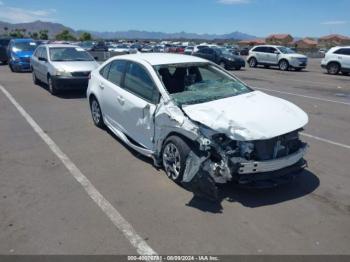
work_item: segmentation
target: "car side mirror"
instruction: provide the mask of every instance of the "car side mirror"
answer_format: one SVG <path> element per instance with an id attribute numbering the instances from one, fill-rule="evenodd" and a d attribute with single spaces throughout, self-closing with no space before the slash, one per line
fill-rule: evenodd
<path id="1" fill-rule="evenodd" d="M 38 57 L 39 61 L 42 61 L 47 62 L 47 59 L 43 57 L 39 57 L 39 59 Z"/>

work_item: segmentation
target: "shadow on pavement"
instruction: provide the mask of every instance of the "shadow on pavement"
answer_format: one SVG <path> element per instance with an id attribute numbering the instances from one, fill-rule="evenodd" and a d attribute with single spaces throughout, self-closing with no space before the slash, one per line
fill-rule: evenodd
<path id="1" fill-rule="evenodd" d="M 219 199 L 216 203 L 205 199 L 194 196 L 186 205 L 200 210 L 204 212 L 217 213 L 222 213 L 223 211 L 222 202 L 225 200 L 232 203 L 239 203 L 243 206 L 253 208 L 276 204 L 295 199 L 305 196 L 313 192 L 320 184 L 318 177 L 308 170 L 304 170 L 295 176 L 297 177 L 292 182 L 275 188 L 267 189 L 254 189 L 244 188 L 236 184 L 231 183 L 220 186 L 219 191 Z"/>

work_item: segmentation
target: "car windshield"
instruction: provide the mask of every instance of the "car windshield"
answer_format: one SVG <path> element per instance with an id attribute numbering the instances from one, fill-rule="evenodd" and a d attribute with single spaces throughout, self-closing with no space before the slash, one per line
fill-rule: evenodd
<path id="1" fill-rule="evenodd" d="M 232 55 L 230 51 L 226 48 L 218 48 L 218 50 L 222 53 L 220 54 L 227 55 Z"/>
<path id="2" fill-rule="evenodd" d="M 278 47 L 279 50 L 284 54 L 292 54 L 296 52 L 291 49 L 286 47 Z"/>
<path id="3" fill-rule="evenodd" d="M 34 51 L 36 49 L 37 45 L 34 41 L 29 41 L 25 42 L 15 42 L 13 47 L 13 51 Z"/>
<path id="4" fill-rule="evenodd" d="M 230 76 L 217 67 L 207 63 L 193 63 L 189 64 L 161 65 L 155 67 L 155 69 L 158 73 L 162 82 L 170 95 L 178 105 L 197 104 L 207 102 L 224 98 L 238 95 L 252 91 L 251 89 L 238 80 Z"/>
<path id="5" fill-rule="evenodd" d="M 87 52 L 83 49 L 78 47 L 55 47 L 49 49 L 50 57 L 51 61 L 92 61 L 94 60 L 92 56 Z"/>

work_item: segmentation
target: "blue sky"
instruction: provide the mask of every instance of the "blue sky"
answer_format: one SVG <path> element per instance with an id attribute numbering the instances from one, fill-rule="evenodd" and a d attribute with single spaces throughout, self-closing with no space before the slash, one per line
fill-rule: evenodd
<path id="1" fill-rule="evenodd" d="M 295 36 L 319 36 L 332 33 L 350 35 L 350 0 L 336 0 L 332 1 L 326 0 L 88 0 L 0 0 L 0 20 L 10 22 L 26 22 L 41 19 L 39 20 L 58 22 L 75 29 L 84 29 L 100 31 L 134 30 L 140 30 L 170 32 L 176 32 L 183 31 L 197 33 L 229 33 L 237 30 L 246 33 L 258 36 L 265 36 L 271 33 L 290 33 Z"/>

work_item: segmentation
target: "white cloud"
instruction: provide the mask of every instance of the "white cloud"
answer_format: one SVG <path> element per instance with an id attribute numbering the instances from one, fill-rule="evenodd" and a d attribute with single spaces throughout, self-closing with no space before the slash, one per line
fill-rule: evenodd
<path id="1" fill-rule="evenodd" d="M 0 10 L 0 21 L 4 21 L 14 23 L 18 23 L 29 22 L 37 20 L 53 21 L 54 20 L 53 15 L 56 11 L 55 9 L 41 10 L 35 10 L 25 9 L 14 7 L 8 6 L 6 5 L 0 0 L 1 9 Z"/>
<path id="2" fill-rule="evenodd" d="M 349 21 L 344 21 L 338 20 L 340 21 L 328 21 L 320 23 L 323 25 L 341 25 L 349 23 L 347 22 Z"/>
<path id="3" fill-rule="evenodd" d="M 250 0 L 218 0 L 218 3 L 229 5 L 244 4 L 250 3 Z"/>

